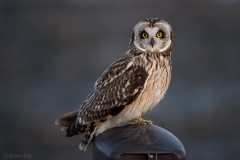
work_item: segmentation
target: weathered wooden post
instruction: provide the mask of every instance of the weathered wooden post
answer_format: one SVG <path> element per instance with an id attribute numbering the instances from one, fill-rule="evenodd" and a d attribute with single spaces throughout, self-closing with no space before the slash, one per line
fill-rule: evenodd
<path id="1" fill-rule="evenodd" d="M 166 130 L 157 126 L 153 125 L 147 125 L 129 124 L 118 127 L 113 128 L 108 130 L 96 137 L 93 144 L 93 160 L 185 160 L 186 158 L 185 150 L 182 144 L 173 134 Z"/>

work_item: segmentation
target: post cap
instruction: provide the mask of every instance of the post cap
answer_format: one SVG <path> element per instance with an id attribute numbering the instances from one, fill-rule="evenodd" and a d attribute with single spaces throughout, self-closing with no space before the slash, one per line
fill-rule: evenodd
<path id="1" fill-rule="evenodd" d="M 104 132 L 96 137 L 94 141 L 93 148 L 93 160 L 118 160 L 129 159 L 133 160 L 135 159 L 141 160 L 149 159 L 147 160 L 160 159 L 161 157 L 165 160 L 185 160 L 186 158 L 185 150 L 182 144 L 178 139 L 178 138 L 168 131 L 160 127 L 153 125 L 130 124 L 112 128 Z M 139 158 L 133 158 L 137 156 Z"/>

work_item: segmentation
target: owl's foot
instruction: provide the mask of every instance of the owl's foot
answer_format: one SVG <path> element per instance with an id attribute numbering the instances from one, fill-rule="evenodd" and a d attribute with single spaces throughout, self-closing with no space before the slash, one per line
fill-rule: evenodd
<path id="1" fill-rule="evenodd" d="M 131 121 L 137 124 L 142 124 L 147 125 L 145 124 L 151 125 L 154 123 L 150 120 L 144 120 L 144 119 L 140 117 L 141 118 L 136 118 Z"/>

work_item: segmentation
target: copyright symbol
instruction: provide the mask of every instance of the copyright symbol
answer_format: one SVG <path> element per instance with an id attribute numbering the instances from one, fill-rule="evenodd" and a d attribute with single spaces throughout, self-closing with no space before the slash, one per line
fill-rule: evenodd
<path id="1" fill-rule="evenodd" d="M 8 153 L 4 153 L 3 156 L 3 158 L 8 158 Z"/>

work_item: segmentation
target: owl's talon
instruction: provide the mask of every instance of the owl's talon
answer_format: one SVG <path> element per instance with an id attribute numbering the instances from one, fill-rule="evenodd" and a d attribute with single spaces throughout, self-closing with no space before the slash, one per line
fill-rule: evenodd
<path id="1" fill-rule="evenodd" d="M 137 124 L 141 124 L 148 125 L 146 124 L 151 125 L 154 123 L 150 120 L 144 120 L 144 119 L 140 117 L 141 118 L 136 118 L 131 121 Z"/>

